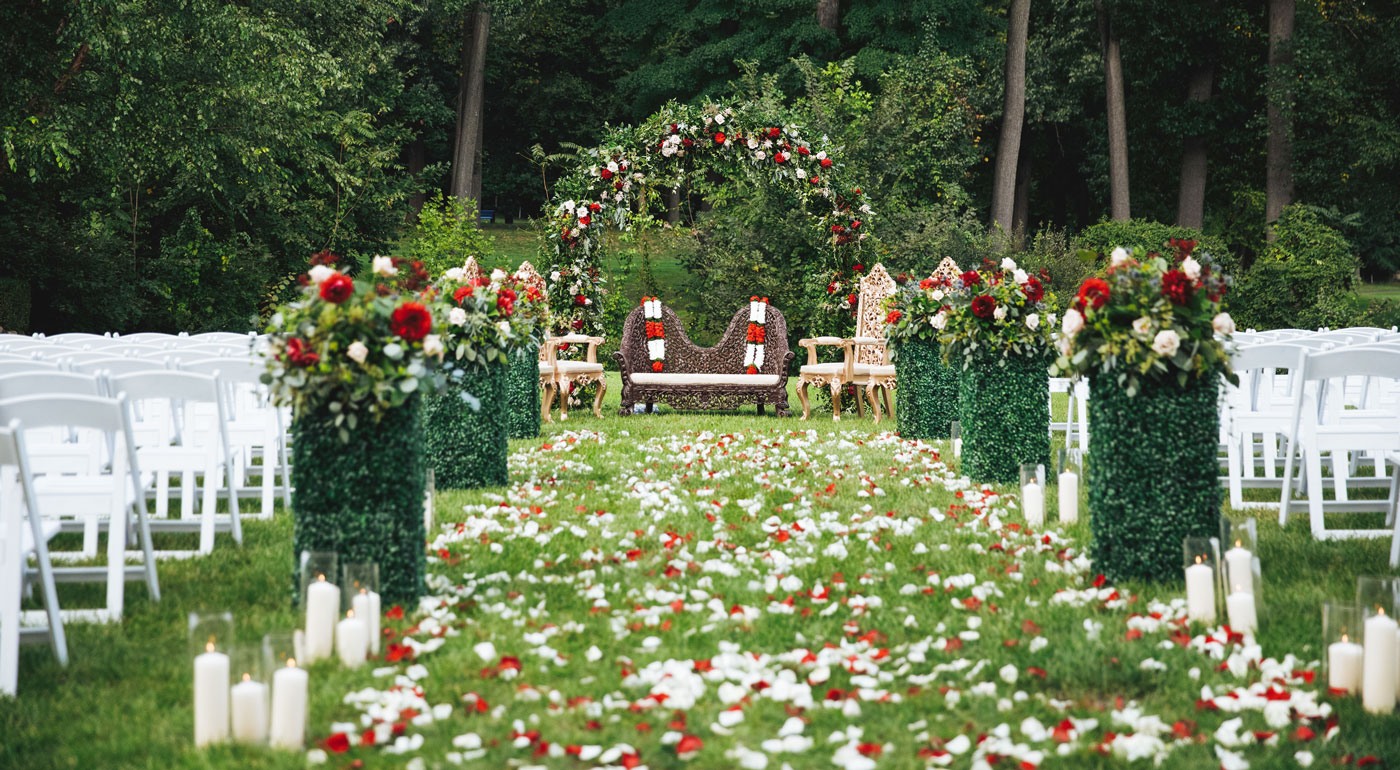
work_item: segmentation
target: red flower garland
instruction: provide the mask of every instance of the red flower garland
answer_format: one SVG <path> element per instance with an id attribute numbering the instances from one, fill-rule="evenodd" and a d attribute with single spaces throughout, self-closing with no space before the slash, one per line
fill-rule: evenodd
<path id="1" fill-rule="evenodd" d="M 766 325 L 755 322 L 751 319 L 748 325 L 746 333 L 746 343 L 753 345 L 765 345 Z M 747 365 L 745 370 L 746 374 L 757 374 L 760 369 L 752 363 Z M 755 295 L 750 297 L 750 302 L 760 302 L 764 304 L 768 304 L 768 298 Z"/>
<path id="2" fill-rule="evenodd" d="M 663 321 L 658 319 L 654 320 L 647 318 L 648 313 L 646 306 L 648 302 L 659 302 L 658 297 L 643 297 L 641 303 L 644 309 L 644 327 L 649 350 L 653 346 L 649 343 L 653 340 L 665 340 Z M 664 360 L 660 358 L 652 358 L 652 372 L 662 372 L 664 368 Z"/>

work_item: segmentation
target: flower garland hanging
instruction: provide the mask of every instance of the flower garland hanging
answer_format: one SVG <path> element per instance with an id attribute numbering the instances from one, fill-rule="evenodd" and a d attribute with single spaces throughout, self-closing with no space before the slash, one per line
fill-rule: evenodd
<path id="1" fill-rule="evenodd" d="M 750 318 L 747 330 L 745 360 L 745 373 L 750 374 L 756 374 L 762 369 L 764 361 L 766 310 L 768 302 L 768 297 L 750 296 Z"/>
<path id="2" fill-rule="evenodd" d="M 665 351 L 664 328 L 661 319 L 661 303 L 658 297 L 643 297 L 642 301 L 648 352 L 651 359 L 653 372 L 661 372 L 664 368 Z"/>

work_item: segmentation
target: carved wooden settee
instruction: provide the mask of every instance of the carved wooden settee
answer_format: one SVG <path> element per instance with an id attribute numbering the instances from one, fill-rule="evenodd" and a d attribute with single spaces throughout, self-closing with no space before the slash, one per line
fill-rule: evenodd
<path id="1" fill-rule="evenodd" d="M 763 327 L 765 341 L 763 365 L 756 374 L 746 374 L 745 358 L 751 307 L 746 303 L 734 315 L 719 343 L 713 347 L 698 347 L 689 340 L 682 322 L 671 308 L 663 305 L 660 309 L 665 341 L 665 357 L 661 372 L 654 371 L 648 345 L 643 307 L 635 308 L 626 318 L 619 352 L 614 354 L 621 373 L 622 385 L 620 415 L 631 414 L 636 403 L 644 403 L 651 412 L 657 402 L 663 402 L 676 409 L 732 409 L 746 403 L 755 403 L 761 415 L 766 405 L 772 405 L 779 416 L 790 416 L 786 387 L 789 365 L 794 355 L 788 348 L 786 322 L 780 311 L 770 305 L 766 309 Z"/>

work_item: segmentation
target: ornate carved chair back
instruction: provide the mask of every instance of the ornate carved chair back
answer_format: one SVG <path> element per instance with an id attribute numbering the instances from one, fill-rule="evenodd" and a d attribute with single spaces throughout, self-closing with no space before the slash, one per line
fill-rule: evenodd
<path id="1" fill-rule="evenodd" d="M 474 280 L 478 278 L 484 277 L 485 273 L 474 256 L 469 256 L 466 260 L 463 266 L 464 273 L 466 280 Z"/>
<path id="2" fill-rule="evenodd" d="M 960 277 L 961 272 L 956 263 L 949 257 L 945 257 L 929 277 L 936 279 L 943 279 L 950 282 L 954 279 Z"/>
<path id="3" fill-rule="evenodd" d="M 545 280 L 529 261 L 523 261 L 514 273 L 517 279 L 528 288 L 534 288 L 539 292 L 543 302 L 548 302 L 547 288 Z M 544 363 L 547 359 L 547 346 L 542 344 L 539 353 L 539 360 Z"/>
<path id="4" fill-rule="evenodd" d="M 885 340 L 886 336 L 887 300 L 896 293 L 896 284 L 882 264 L 876 263 L 860 281 L 857 314 L 856 337 Z M 855 345 L 855 364 L 883 365 L 887 363 L 887 345 Z"/>

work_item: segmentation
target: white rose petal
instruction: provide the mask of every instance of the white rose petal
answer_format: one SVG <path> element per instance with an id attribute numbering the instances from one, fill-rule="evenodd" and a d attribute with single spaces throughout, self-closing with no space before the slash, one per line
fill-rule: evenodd
<path id="1" fill-rule="evenodd" d="M 397 275 L 398 269 L 394 266 L 392 257 L 384 256 L 375 256 L 372 261 L 372 270 L 374 274 L 385 277 L 391 277 Z"/>
<path id="2" fill-rule="evenodd" d="M 1181 263 L 1181 268 L 1188 278 L 1194 281 L 1200 278 L 1202 270 L 1200 263 L 1192 257 L 1188 257 Z"/>
<path id="3" fill-rule="evenodd" d="M 1062 324 L 1062 330 L 1064 334 L 1069 335 L 1077 334 L 1084 326 L 1084 317 L 1077 309 L 1071 308 L 1065 312 Z"/>
<path id="4" fill-rule="evenodd" d="M 1150 334 L 1151 329 L 1153 325 L 1153 321 L 1150 317 L 1145 316 L 1135 319 L 1132 323 L 1132 327 L 1135 333 L 1146 336 Z"/>
<path id="5" fill-rule="evenodd" d="M 329 266 L 325 265 L 315 265 L 309 269 L 308 274 L 312 282 L 319 285 L 332 275 L 336 273 L 336 270 Z"/>
<path id="6" fill-rule="evenodd" d="M 1234 334 L 1236 330 L 1236 326 L 1231 316 L 1227 313 L 1222 312 L 1214 317 L 1212 324 L 1214 331 L 1218 334 L 1225 336 Z"/>
<path id="7" fill-rule="evenodd" d="M 423 347 L 425 355 L 436 356 L 443 354 L 445 349 L 440 336 L 436 334 L 430 334 L 425 337 L 423 341 Z"/>
<path id="8" fill-rule="evenodd" d="M 366 359 L 368 353 L 368 349 L 363 342 L 356 340 L 346 349 L 346 355 L 351 359 L 357 363 L 363 363 Z"/>
<path id="9" fill-rule="evenodd" d="M 461 326 L 466 323 L 468 316 L 467 312 L 462 308 L 453 308 L 449 311 L 448 318 L 449 323 L 454 326 Z"/>
<path id="10" fill-rule="evenodd" d="M 1131 252 L 1120 246 L 1112 250 L 1110 258 L 1110 266 L 1115 267 L 1119 267 L 1131 258 Z"/>
<path id="11" fill-rule="evenodd" d="M 1013 271 L 1019 269 L 1014 259 L 1007 257 L 1002 260 L 1001 267 L 1004 270 L 1009 270 Z"/>
<path id="12" fill-rule="evenodd" d="M 1025 322 L 1026 326 L 1033 331 L 1039 328 L 1040 322 L 1040 318 L 1038 313 L 1031 313 L 1026 317 Z"/>
<path id="13" fill-rule="evenodd" d="M 1179 348 L 1181 340 L 1180 336 L 1173 330 L 1169 329 L 1165 329 L 1157 333 L 1152 344 L 1152 349 L 1161 355 L 1169 357 L 1175 355 Z"/>

